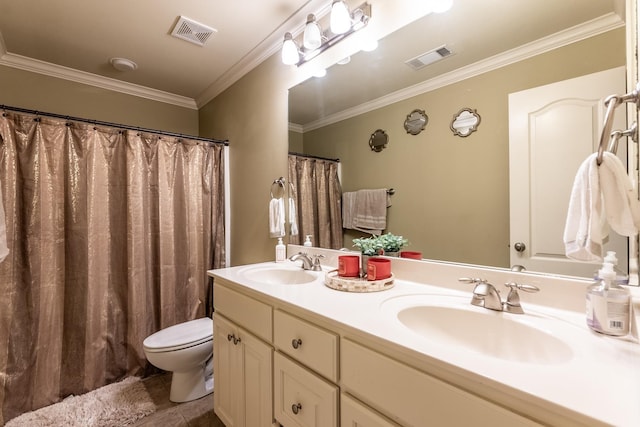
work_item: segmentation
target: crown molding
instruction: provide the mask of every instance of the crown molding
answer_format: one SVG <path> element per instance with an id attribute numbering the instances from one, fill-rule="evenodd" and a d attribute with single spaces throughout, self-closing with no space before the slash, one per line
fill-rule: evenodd
<path id="1" fill-rule="evenodd" d="M 6 52 L 5 46 L 1 46 L 0 65 L 6 66 L 57 78 L 75 82 L 148 99 L 191 109 L 198 109 L 194 99 L 130 83 L 125 82 L 70 68 Z"/>
<path id="2" fill-rule="evenodd" d="M 614 13 L 610 13 L 600 17 L 505 52 L 406 88 L 394 92 L 376 99 L 325 117 L 304 125 L 290 124 L 290 130 L 293 125 L 296 130 L 302 127 L 302 133 L 307 132 L 381 108 L 464 80 L 550 51 L 609 31 L 624 26 L 625 23 L 620 16 Z"/>

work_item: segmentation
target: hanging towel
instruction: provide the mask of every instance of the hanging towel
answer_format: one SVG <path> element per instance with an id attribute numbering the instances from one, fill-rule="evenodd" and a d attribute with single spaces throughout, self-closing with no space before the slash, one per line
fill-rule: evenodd
<path id="1" fill-rule="evenodd" d="M 0 263 L 8 256 L 9 252 L 7 245 L 7 237 L 5 219 L 5 215 L 3 206 L 2 191 L 0 187 Z"/>
<path id="2" fill-rule="evenodd" d="M 620 159 L 612 153 L 604 152 L 601 166 L 597 166 L 597 154 L 590 155 L 581 165 L 575 179 L 570 199 L 564 237 L 566 257 L 582 261 L 602 261 L 603 250 L 602 245 L 603 240 L 608 234 L 608 226 L 619 234 L 626 236 L 634 236 L 640 228 L 640 203 L 634 193 L 632 183 Z"/>
<path id="3" fill-rule="evenodd" d="M 604 210 L 606 214 L 606 219 L 608 223 L 614 231 L 621 235 L 631 237 L 638 233 L 640 226 L 640 203 L 634 190 L 632 182 L 622 162 L 615 154 L 608 152 L 604 152 L 603 160 L 599 168 L 600 185 L 603 199 Z"/>
<path id="4" fill-rule="evenodd" d="M 375 235 L 380 235 L 386 227 L 387 209 L 390 205 L 387 189 L 366 189 L 356 191 L 355 208 L 352 216 L 353 228 L 365 232 Z"/>
<path id="5" fill-rule="evenodd" d="M 272 198 L 270 202 L 269 209 L 269 221 L 270 237 L 274 238 L 281 237 L 285 236 L 285 219 L 284 200 L 281 198 Z"/>
<path id="6" fill-rule="evenodd" d="M 348 229 L 354 229 L 353 220 L 353 216 L 355 212 L 356 200 L 356 192 L 344 192 L 342 195 L 342 212 L 343 228 Z"/>
<path id="7" fill-rule="evenodd" d="M 604 223 L 602 213 L 602 203 L 600 195 L 600 186 L 598 174 L 597 154 L 589 156 L 581 165 L 575 177 L 569 203 L 567 218 L 564 233 L 565 254 L 569 258 L 581 261 L 602 261 L 602 254 L 603 229 Z"/>
<path id="8" fill-rule="evenodd" d="M 299 232 L 297 222 L 297 216 L 295 202 L 294 200 L 291 196 L 289 199 L 289 215 L 290 231 L 290 235 L 293 236 L 297 236 Z"/>

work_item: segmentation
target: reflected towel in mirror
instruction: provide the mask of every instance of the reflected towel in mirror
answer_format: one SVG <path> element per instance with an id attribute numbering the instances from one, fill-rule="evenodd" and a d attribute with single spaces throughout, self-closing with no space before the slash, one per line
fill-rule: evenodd
<path id="1" fill-rule="evenodd" d="M 343 193 L 343 227 L 357 230 L 379 236 L 386 227 L 387 213 L 387 209 L 390 205 L 390 198 L 387 189 L 365 189 L 354 192 L 347 192 Z"/>
<path id="2" fill-rule="evenodd" d="M 296 211 L 295 200 L 294 199 L 290 197 L 289 200 L 289 213 L 290 235 L 293 236 L 297 236 L 299 232 L 297 222 L 297 215 Z"/>

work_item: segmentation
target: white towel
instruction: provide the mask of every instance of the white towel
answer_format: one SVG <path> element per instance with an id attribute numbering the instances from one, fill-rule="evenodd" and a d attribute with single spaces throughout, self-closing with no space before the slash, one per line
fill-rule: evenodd
<path id="1" fill-rule="evenodd" d="M 344 192 L 342 195 L 342 210 L 343 228 L 348 229 L 354 229 L 353 221 L 353 217 L 355 210 L 356 192 Z"/>
<path id="2" fill-rule="evenodd" d="M 9 252 L 7 245 L 7 238 L 5 220 L 5 215 L 3 206 L 2 191 L 0 187 L 0 263 L 8 256 Z"/>
<path id="3" fill-rule="evenodd" d="M 284 200 L 281 198 L 272 198 L 270 202 L 269 209 L 269 221 L 270 237 L 274 238 L 281 237 L 285 236 L 285 219 Z"/>
<path id="4" fill-rule="evenodd" d="M 602 194 L 607 221 L 613 230 L 621 235 L 631 237 L 638 233 L 640 226 L 640 202 L 634 188 L 631 180 L 621 160 L 615 154 L 608 152 L 604 152 L 603 160 L 599 168 L 600 185 Z"/>
<path id="5" fill-rule="evenodd" d="M 576 175 L 570 198 L 567 218 L 564 235 L 565 251 L 567 257 L 581 261 L 602 261 L 603 250 L 602 246 L 603 240 L 608 234 L 607 222 L 616 233 L 626 236 L 634 236 L 640 227 L 640 203 L 635 195 L 631 181 L 620 159 L 612 153 L 605 152 L 600 166 L 597 165 L 597 154 L 590 155 L 581 165 Z"/>
<path id="6" fill-rule="evenodd" d="M 289 213 L 290 235 L 293 236 L 297 236 L 299 232 L 297 223 L 297 219 L 296 208 L 294 199 L 291 196 L 289 199 Z"/>

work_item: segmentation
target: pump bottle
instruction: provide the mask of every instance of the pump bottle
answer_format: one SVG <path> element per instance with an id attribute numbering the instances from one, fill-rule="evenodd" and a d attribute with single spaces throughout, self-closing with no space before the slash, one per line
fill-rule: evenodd
<path id="1" fill-rule="evenodd" d="M 592 329 L 600 333 L 616 336 L 623 336 L 628 334 L 630 329 L 630 309 L 631 297 L 629 291 L 615 283 L 616 275 L 612 263 L 606 260 L 598 273 L 598 277 L 595 283 L 588 287 L 586 298 L 586 309 L 587 325 Z"/>
<path id="2" fill-rule="evenodd" d="M 275 261 L 278 262 L 284 262 L 286 259 L 286 247 L 283 242 L 282 237 L 278 237 L 278 242 L 275 247 Z"/>

